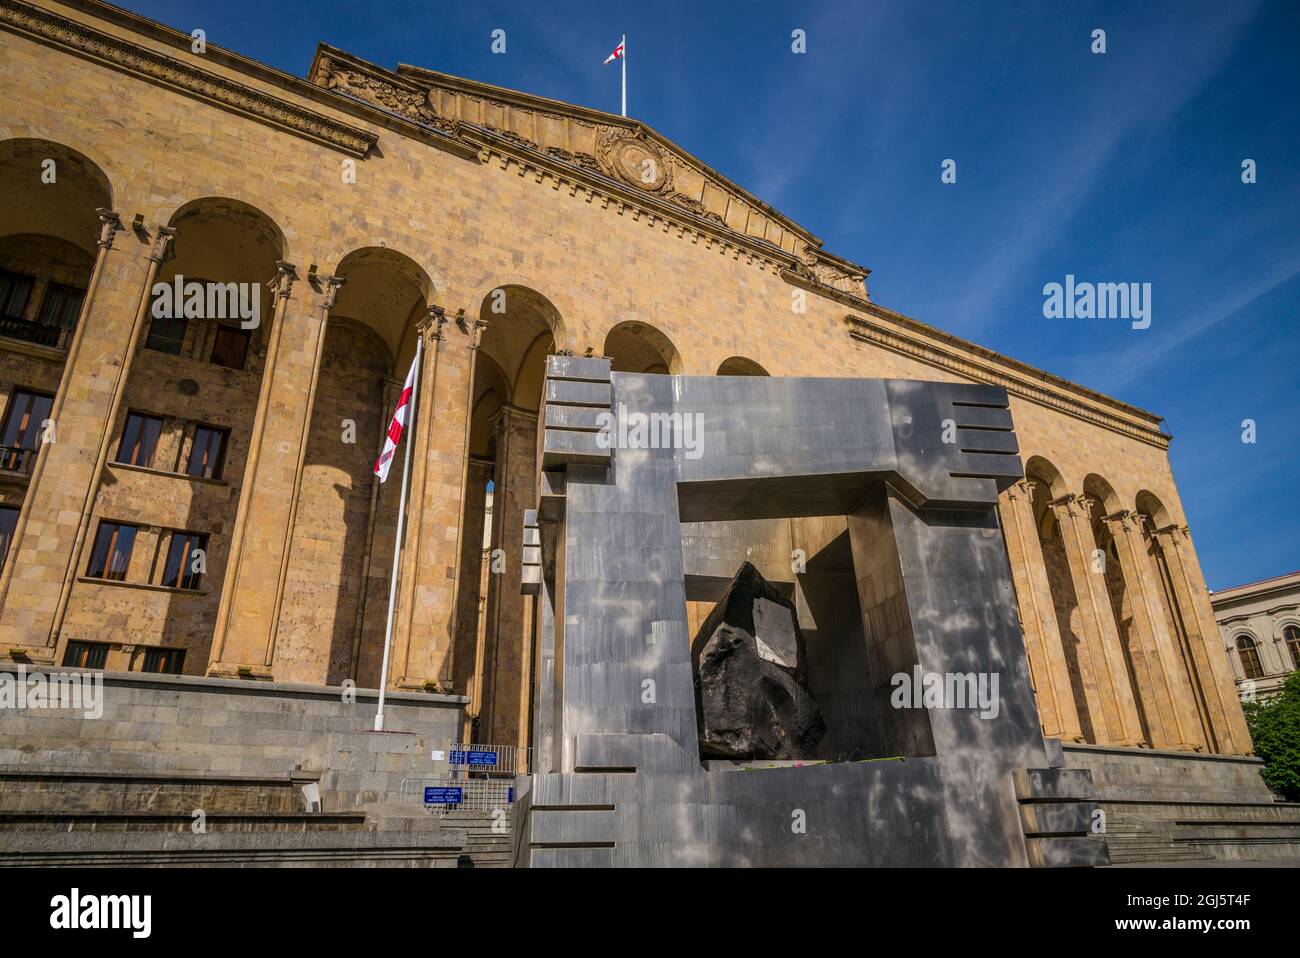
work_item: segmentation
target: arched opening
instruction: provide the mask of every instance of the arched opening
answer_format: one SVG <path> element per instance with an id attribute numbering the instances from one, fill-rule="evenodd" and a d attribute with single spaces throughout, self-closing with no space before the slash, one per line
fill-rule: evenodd
<path id="1" fill-rule="evenodd" d="M 1147 520 L 1146 524 L 1153 530 L 1164 528 L 1170 525 L 1172 521 L 1168 511 L 1154 494 L 1142 489 L 1135 498 L 1135 511 Z"/>
<path id="2" fill-rule="evenodd" d="M 160 266 L 111 439 L 112 446 L 88 534 L 91 576 L 95 567 L 94 549 L 116 527 L 134 530 L 126 582 L 154 586 L 148 590 L 117 590 L 111 601 L 133 607 L 127 622 L 148 621 L 153 627 L 120 636 L 136 646 L 129 668 L 138 669 L 162 655 L 170 670 L 202 675 L 207 667 L 229 553 L 259 399 L 275 299 L 268 287 L 284 251 L 283 233 L 267 214 L 246 203 L 218 196 L 188 202 L 172 216 L 169 225 L 177 230 L 169 259 Z M 75 584 L 67 617 L 74 622 L 80 601 L 104 603 L 103 585 Z"/>
<path id="3" fill-rule="evenodd" d="M 1260 657 L 1256 641 L 1253 636 L 1243 633 L 1236 637 L 1236 649 L 1244 677 L 1249 680 L 1255 680 L 1264 678 L 1266 674 Z"/>
<path id="4" fill-rule="evenodd" d="M 1151 659 L 1142 645 L 1135 620 L 1135 593 L 1127 580 L 1117 541 L 1104 517 L 1121 511 L 1122 503 L 1110 483 L 1098 475 L 1092 474 L 1085 477 L 1083 489 L 1084 502 L 1088 512 L 1093 539 L 1093 571 L 1102 574 L 1124 656 L 1128 680 L 1132 689 L 1144 742 L 1167 742 L 1159 706 L 1155 699 L 1157 682 L 1163 682 L 1159 661 Z"/>
<path id="5" fill-rule="evenodd" d="M 1282 636 L 1290 661 L 1292 670 L 1300 670 L 1300 626 L 1289 624 L 1284 627 Z"/>
<path id="6" fill-rule="evenodd" d="M 0 284 L 0 337 L 30 345 L 20 366 L 0 379 L 0 511 L 0 523 L 6 528 L 16 521 L 39 445 L 42 421 L 47 418 L 59 385 L 67 349 L 78 321 L 93 269 L 100 224 L 95 210 L 112 207 L 112 192 L 107 176 L 96 164 L 70 147 L 40 139 L 11 139 L 0 142 Z"/>
<path id="7" fill-rule="evenodd" d="M 531 600 L 520 594 L 524 511 L 535 506 L 538 427 L 546 360 L 563 340 L 564 321 L 550 299 L 535 289 L 510 283 L 490 290 L 480 305 L 479 319 L 486 323 L 475 362 L 466 484 L 463 498 L 461 567 L 457 603 L 453 679 L 455 688 L 471 695 L 469 733 L 476 741 L 505 745 L 526 744 L 529 736 L 533 675 L 534 610 Z"/>
<path id="8" fill-rule="evenodd" d="M 404 378 L 414 355 L 418 324 L 424 319 L 433 296 L 433 283 L 427 272 L 410 257 L 387 247 L 364 247 L 348 253 L 335 269 L 335 275 L 343 278 L 345 283 L 337 294 L 331 316 L 350 318 L 371 328 L 395 359 L 390 373 L 399 380 Z"/>
<path id="9" fill-rule="evenodd" d="M 28 234 L 47 236 L 65 241 L 93 255 L 99 231 L 98 208 L 113 208 L 112 188 L 106 173 L 95 163 L 74 149 L 48 140 L 21 138 L 0 141 L 0 222 L 5 236 Z"/>
<path id="10" fill-rule="evenodd" d="M 1143 549 L 1142 557 L 1154 574 L 1156 609 L 1162 625 L 1173 639 L 1178 659 L 1177 683 L 1186 683 L 1185 689 L 1190 691 L 1198 712 L 1204 743 L 1214 743 L 1213 726 L 1210 717 L 1206 694 L 1198 672 L 1187 626 L 1180 608 L 1174 584 L 1158 531 L 1172 525 L 1172 517 L 1159 498 L 1148 490 L 1142 490 L 1136 494 L 1134 513 L 1140 532 Z"/>
<path id="11" fill-rule="evenodd" d="M 723 361 L 717 371 L 717 376 L 769 376 L 770 374 L 758 363 L 745 357 L 733 356 Z"/>
<path id="12" fill-rule="evenodd" d="M 142 345 L 150 356 L 166 355 L 237 371 L 261 372 L 270 335 L 270 322 L 274 309 L 274 297 L 266 284 L 276 276 L 276 264 L 283 257 L 284 241 L 281 231 L 265 213 L 243 202 L 226 198 L 206 198 L 186 204 L 173 215 L 169 225 L 177 230 L 169 259 L 160 266 Z M 168 367 L 174 370 L 187 367 L 182 364 Z"/>
<path id="13" fill-rule="evenodd" d="M 289 672 L 334 685 L 350 678 L 363 687 L 377 687 L 381 668 L 398 500 L 406 457 L 399 455 L 392 465 L 387 482 L 381 484 L 372 472 L 410 362 L 394 364 L 394 355 L 409 344 L 413 356 L 415 328 L 426 315 L 432 284 L 425 270 L 403 253 L 387 248 L 365 247 L 345 255 L 333 272 L 344 281 L 334 298 L 322 348 L 279 622 L 275 657 Z"/>
<path id="14" fill-rule="evenodd" d="M 1092 674 L 1083 628 L 1079 601 L 1060 528 L 1051 502 L 1066 495 L 1067 489 L 1058 469 L 1046 459 L 1034 455 L 1026 462 L 1026 477 L 1031 492 L 1035 526 L 1042 560 L 1047 578 L 1082 735 L 1087 742 L 1097 743 L 1087 690 Z"/>
<path id="15" fill-rule="evenodd" d="M 680 374 L 684 368 L 679 353 L 668 337 L 650 324 L 639 321 L 625 321 L 614 326 L 607 334 L 604 345 L 604 355 L 611 360 L 611 367 L 614 372 L 665 374 Z"/>

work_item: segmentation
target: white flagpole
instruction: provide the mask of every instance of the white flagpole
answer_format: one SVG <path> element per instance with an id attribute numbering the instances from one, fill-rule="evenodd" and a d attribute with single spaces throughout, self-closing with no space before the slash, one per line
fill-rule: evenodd
<path id="1" fill-rule="evenodd" d="M 627 117 L 627 73 L 626 69 L 627 63 L 626 35 L 623 35 L 621 43 L 623 51 L 621 59 L 622 73 L 622 116 Z"/>
<path id="2" fill-rule="evenodd" d="M 378 697 L 378 707 L 374 722 L 374 731 L 384 731 L 384 706 L 395 610 L 395 599 L 398 580 L 399 559 L 401 553 L 409 473 L 414 437 L 415 414 L 419 384 L 423 339 L 422 331 L 417 337 L 415 368 L 403 437 L 406 441 L 403 472 L 399 496 L 399 508 L 391 576 L 384 648 Z"/>

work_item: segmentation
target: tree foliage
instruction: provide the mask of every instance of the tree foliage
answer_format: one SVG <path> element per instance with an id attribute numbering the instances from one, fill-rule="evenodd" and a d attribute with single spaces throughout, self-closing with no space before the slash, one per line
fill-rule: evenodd
<path id="1" fill-rule="evenodd" d="M 1261 702 L 1247 703 L 1243 706 L 1256 753 L 1266 764 L 1262 774 L 1266 783 L 1289 801 L 1300 801 L 1300 670 L 1288 676 L 1279 694 Z"/>

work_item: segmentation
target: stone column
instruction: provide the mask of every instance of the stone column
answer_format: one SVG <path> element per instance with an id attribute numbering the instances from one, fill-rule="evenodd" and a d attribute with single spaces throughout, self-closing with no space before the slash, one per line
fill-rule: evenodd
<path id="1" fill-rule="evenodd" d="M 521 594 L 524 510 L 536 505 L 537 413 L 505 405 L 495 417 L 496 467 L 494 476 L 492 548 L 504 551 L 504 572 L 490 574 L 481 701 L 479 705 L 479 731 L 489 745 L 527 745 L 528 712 L 531 688 L 531 622 L 528 598 Z"/>
<path id="2" fill-rule="evenodd" d="M 297 452 L 287 521 L 284 528 L 275 596 L 272 610 L 270 638 L 264 661 L 269 668 L 275 660 L 275 651 L 289 569 L 293 537 L 296 525 L 313 415 L 329 325 L 329 318 L 338 292 L 346 282 L 346 278 L 334 276 L 321 276 L 312 285 L 321 293 L 313 359 L 308 383 L 305 407 L 297 443 Z M 325 656 L 325 672 L 317 675 L 298 673 L 295 678 L 323 684 L 328 682 L 329 657 Z M 319 641 L 317 636 L 303 637 L 312 643 Z M 291 671 L 298 671 L 294 666 L 290 666 Z"/>
<path id="3" fill-rule="evenodd" d="M 1154 747 L 1178 750 L 1202 751 L 1208 746 L 1181 648 L 1169 630 L 1164 603 L 1164 590 L 1141 530 L 1142 517 L 1128 510 L 1102 517 L 1115 541 L 1121 571 L 1132 612 L 1132 643 L 1139 648 L 1146 667 L 1145 686 L 1139 690 L 1148 706 L 1147 711 Z M 1152 712 L 1159 712 L 1159 723 L 1152 722 Z"/>
<path id="4" fill-rule="evenodd" d="M 9 657 L 47 664 L 54 660 L 63 614 L 75 579 L 104 464 L 115 436 L 116 419 L 150 301 L 151 288 L 161 262 L 169 255 L 175 230 L 159 226 L 150 245 L 143 230 L 136 234 L 141 242 L 114 245 L 122 226 L 115 211 L 101 209 L 97 256 L 76 329 L 70 341 L 60 384 L 49 415 L 54 429 L 38 451 L 0 585 L 0 646 Z"/>
<path id="5" fill-rule="evenodd" d="M 308 677 L 273 673 L 275 611 L 280 572 L 285 559 L 301 443 L 305 442 L 310 413 L 309 401 L 316 375 L 319 341 L 325 329 L 322 321 L 313 319 L 309 302 L 290 299 L 297 272 L 291 264 L 280 262 L 275 283 L 276 300 L 256 414 L 249 440 L 249 452 L 242 481 L 208 669 L 210 675 L 295 681 Z"/>
<path id="6" fill-rule="evenodd" d="M 473 355 L 477 348 L 479 328 L 462 317 L 450 323 L 439 312 L 421 325 L 420 334 L 426 338 L 414 429 L 414 451 L 402 555 L 390 682 L 391 687 L 415 690 L 450 691 L 456 616 L 455 605 L 468 418 L 465 397 L 472 380 Z"/>
<path id="7" fill-rule="evenodd" d="M 1094 570 L 1094 554 L 1097 548 L 1090 521 L 1087 501 L 1074 494 L 1068 494 L 1049 503 L 1058 522 L 1078 603 L 1083 638 L 1088 647 L 1093 685 L 1084 684 L 1098 745 L 1133 746 L 1144 744 L 1141 724 L 1103 572 Z"/>
<path id="8" fill-rule="evenodd" d="M 1071 680 L 1034 518 L 1033 497 L 1037 485 L 1029 480 L 1022 480 L 1007 490 L 1000 506 L 1009 560 L 1018 601 L 1026 649 L 1035 683 L 1040 715 L 1045 735 L 1071 742 L 1083 741 Z"/>
<path id="9" fill-rule="evenodd" d="M 356 614 L 349 672 L 353 681 L 360 682 L 363 652 L 376 651 L 381 661 L 383 648 L 374 650 L 366 649 L 364 643 L 368 621 L 377 596 L 372 597 L 380 584 L 389 582 L 392 543 L 390 538 L 379 553 L 381 537 L 377 535 L 380 517 L 382 485 L 377 475 L 372 474 L 365 540 L 366 548 L 362 571 L 362 578 Z M 386 378 L 382 383 L 376 446 L 373 451 L 376 461 L 382 453 L 387 437 L 387 430 L 404 384 Z M 389 478 L 399 491 L 404 459 L 399 455 L 391 465 Z M 379 619 L 386 613 L 386 607 L 374 618 Z M 387 592 L 383 592 L 383 599 L 386 604 Z"/>
<path id="10" fill-rule="evenodd" d="M 484 538 L 483 533 L 486 514 L 486 485 L 493 477 L 494 464 L 490 461 L 471 458 L 468 463 L 461 536 L 460 579 L 457 602 L 453 679 L 453 688 L 456 693 L 469 695 L 474 686 L 480 614 Z"/>
<path id="11" fill-rule="evenodd" d="M 1223 640 L 1214 618 L 1205 583 L 1187 526 L 1172 525 L 1156 531 L 1153 537 L 1163 560 L 1177 625 L 1181 626 L 1194 665 L 1197 690 L 1214 741 L 1210 743 L 1215 751 L 1226 754 L 1248 754 L 1252 749 L 1252 744 L 1232 678 L 1231 667 L 1223 651 Z"/>

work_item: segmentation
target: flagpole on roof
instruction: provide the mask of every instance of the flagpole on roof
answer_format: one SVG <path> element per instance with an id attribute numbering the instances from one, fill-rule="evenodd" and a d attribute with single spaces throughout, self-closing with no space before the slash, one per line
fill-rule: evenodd
<path id="1" fill-rule="evenodd" d="M 627 118 L 627 66 L 626 35 L 622 35 L 621 44 L 623 53 L 621 58 L 622 76 L 622 116 Z"/>
<path id="2" fill-rule="evenodd" d="M 415 358 L 413 362 L 412 384 L 403 431 L 406 439 L 402 477 L 399 496 L 398 516 L 390 581 L 390 587 L 383 654 L 378 696 L 378 706 L 374 721 L 374 731 L 384 731 L 384 706 L 393 630 L 400 555 L 401 553 L 411 456 L 414 440 L 413 430 L 423 345 L 423 332 L 417 335 Z"/>

